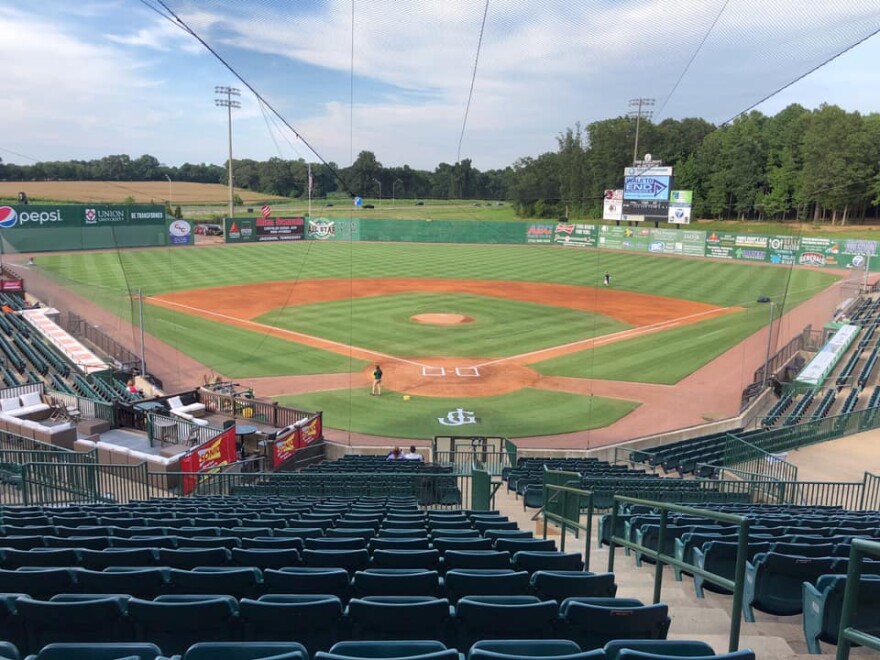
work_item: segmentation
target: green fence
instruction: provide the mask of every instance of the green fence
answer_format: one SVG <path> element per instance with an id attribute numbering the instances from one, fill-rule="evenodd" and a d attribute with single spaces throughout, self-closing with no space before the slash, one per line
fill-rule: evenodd
<path id="1" fill-rule="evenodd" d="M 862 499 L 860 507 L 863 510 L 880 510 L 880 475 L 865 471 L 863 484 Z"/>
<path id="2" fill-rule="evenodd" d="M 545 469 L 543 488 L 543 504 L 539 513 L 543 520 L 543 538 L 547 538 L 548 521 L 559 525 L 561 534 L 560 549 L 564 553 L 568 531 L 571 530 L 577 539 L 580 531 L 585 532 L 584 571 L 590 571 L 591 542 L 594 510 L 592 492 L 578 487 L 579 480 L 567 479 L 565 475 L 580 475 L 558 471 L 552 472 Z M 586 508 L 585 522 L 581 523 L 581 508 Z"/>
<path id="3" fill-rule="evenodd" d="M 470 506 L 470 510 L 487 511 L 494 509 L 494 499 L 495 495 L 502 482 L 493 482 L 490 474 L 486 470 L 478 469 L 473 469 L 471 473 L 471 489 Z"/>

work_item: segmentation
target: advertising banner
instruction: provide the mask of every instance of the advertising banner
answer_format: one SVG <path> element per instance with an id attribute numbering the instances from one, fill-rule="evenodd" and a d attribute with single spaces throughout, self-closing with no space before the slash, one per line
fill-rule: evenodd
<path id="1" fill-rule="evenodd" d="M 616 190 L 606 190 L 603 202 L 603 220 L 608 221 L 617 221 L 621 220 L 623 211 L 622 207 L 623 195 L 623 189 Z"/>
<path id="2" fill-rule="evenodd" d="M 674 224 L 690 224 L 692 203 L 693 199 L 693 191 L 689 190 L 672 190 L 670 196 L 668 214 L 668 222 Z"/>
<path id="3" fill-rule="evenodd" d="M 273 468 L 277 468 L 292 457 L 295 453 L 299 445 L 298 439 L 301 430 L 293 425 L 282 430 L 276 437 L 276 439 L 272 446 L 272 462 Z"/>
<path id="4" fill-rule="evenodd" d="M 660 201 L 664 201 L 668 202 L 670 191 L 671 176 L 626 176 L 624 179 L 623 200 Z"/>
<path id="5" fill-rule="evenodd" d="M 37 228 L 80 227 L 86 228 L 113 225 L 165 225 L 165 215 L 164 208 L 158 205 L 0 205 L 0 230 L 21 230 Z"/>
<path id="6" fill-rule="evenodd" d="M 312 218 L 307 221 L 306 237 L 311 240 L 331 240 L 354 241 L 360 240 L 360 221 L 357 219 L 348 220 L 342 219 Z"/>
<path id="7" fill-rule="evenodd" d="M 620 249 L 644 252 L 648 252 L 651 242 L 651 229 L 639 227 L 622 227 L 603 225 L 599 227 L 597 243 L 598 248 Z"/>
<path id="8" fill-rule="evenodd" d="M 192 226 L 188 221 L 180 219 L 175 219 L 169 223 L 168 228 L 170 245 L 188 245 L 192 244 L 194 239 Z"/>
<path id="9" fill-rule="evenodd" d="M 556 225 L 554 236 L 554 243 L 563 245 L 581 247 L 595 247 L 597 243 L 596 236 L 596 229 L 595 225 L 575 223 L 561 223 Z"/>
<path id="10" fill-rule="evenodd" d="M 217 472 L 224 466 L 235 462 L 236 457 L 235 428 L 233 425 L 214 438 L 204 443 L 182 457 L 180 461 L 181 471 L 187 473 L 183 479 L 183 494 L 188 494 L 196 488 L 199 480 L 203 475 Z"/>
<path id="11" fill-rule="evenodd" d="M 736 234 L 729 232 L 719 232 L 713 231 L 708 233 L 706 239 L 705 256 L 713 258 L 732 259 L 735 257 L 736 241 Z"/>
<path id="12" fill-rule="evenodd" d="M 299 446 L 305 447 L 322 438 L 322 416 L 319 414 L 309 419 L 301 429 L 301 445 Z"/>
<path id="13" fill-rule="evenodd" d="M 303 217 L 285 218 L 278 217 L 274 218 L 257 217 L 254 222 L 254 237 L 257 242 L 285 241 L 296 240 L 303 240 L 305 232 L 305 220 Z"/>
<path id="14" fill-rule="evenodd" d="M 770 264 L 794 265 L 797 261 L 797 256 L 800 245 L 800 238 L 796 236 L 784 236 L 777 235 L 768 237 L 768 251 Z"/>
<path id="15" fill-rule="evenodd" d="M 551 224 L 528 224 L 526 231 L 526 243 L 535 244 L 551 244 L 553 240 L 555 226 Z"/>

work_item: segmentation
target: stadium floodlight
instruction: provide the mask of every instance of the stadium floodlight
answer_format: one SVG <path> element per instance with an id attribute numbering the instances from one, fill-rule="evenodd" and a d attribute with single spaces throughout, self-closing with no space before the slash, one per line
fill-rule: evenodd
<path id="1" fill-rule="evenodd" d="M 236 88 L 227 86 L 215 86 L 215 93 L 220 97 L 215 99 L 215 105 L 218 107 L 223 107 L 227 108 L 228 118 L 228 177 L 229 199 L 229 217 L 234 216 L 233 171 L 232 126 L 232 108 L 240 109 L 241 105 L 239 101 L 233 97 L 240 97 L 240 90 Z"/>
<path id="2" fill-rule="evenodd" d="M 642 118 L 649 119 L 653 118 L 653 111 L 648 109 L 655 104 L 655 99 L 651 98 L 637 98 L 629 100 L 628 104 L 631 109 L 627 116 L 636 118 L 636 127 L 633 154 L 633 166 L 636 165 L 638 158 L 638 152 L 640 124 Z"/>
<path id="3" fill-rule="evenodd" d="M 392 186 L 392 206 L 394 205 L 395 195 L 395 187 L 398 183 L 403 184 L 403 183 L 402 179 L 398 178 L 397 178 L 393 181 Z"/>
<path id="4" fill-rule="evenodd" d="M 762 388 L 766 387 L 769 379 L 769 368 L 773 329 L 775 303 L 770 297 L 762 296 L 757 299 L 756 303 L 769 304 L 770 314 L 770 320 L 769 325 L 767 347 L 762 380 Z"/>
<path id="5" fill-rule="evenodd" d="M 376 183 L 377 183 L 378 187 L 379 195 L 379 200 L 383 199 L 382 198 L 382 186 L 381 182 L 377 178 L 373 178 L 372 181 Z"/>

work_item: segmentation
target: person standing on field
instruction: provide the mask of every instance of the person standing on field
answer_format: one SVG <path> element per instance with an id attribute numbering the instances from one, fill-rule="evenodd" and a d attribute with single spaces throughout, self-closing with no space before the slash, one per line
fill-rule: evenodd
<path id="1" fill-rule="evenodd" d="M 373 372 L 373 382 L 372 386 L 371 395 L 381 396 L 381 389 L 383 373 L 381 367 L 377 364 Z"/>
<path id="2" fill-rule="evenodd" d="M 611 279 L 610 272 L 606 271 L 603 278 L 604 284 L 606 287 L 610 286 Z"/>

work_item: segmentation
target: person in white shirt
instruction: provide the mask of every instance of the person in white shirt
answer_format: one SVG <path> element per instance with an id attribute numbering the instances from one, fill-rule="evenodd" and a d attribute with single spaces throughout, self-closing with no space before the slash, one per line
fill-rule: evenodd
<path id="1" fill-rule="evenodd" d="M 411 446 L 408 452 L 403 455 L 404 459 L 421 461 L 422 457 L 416 450 L 415 446 Z"/>

